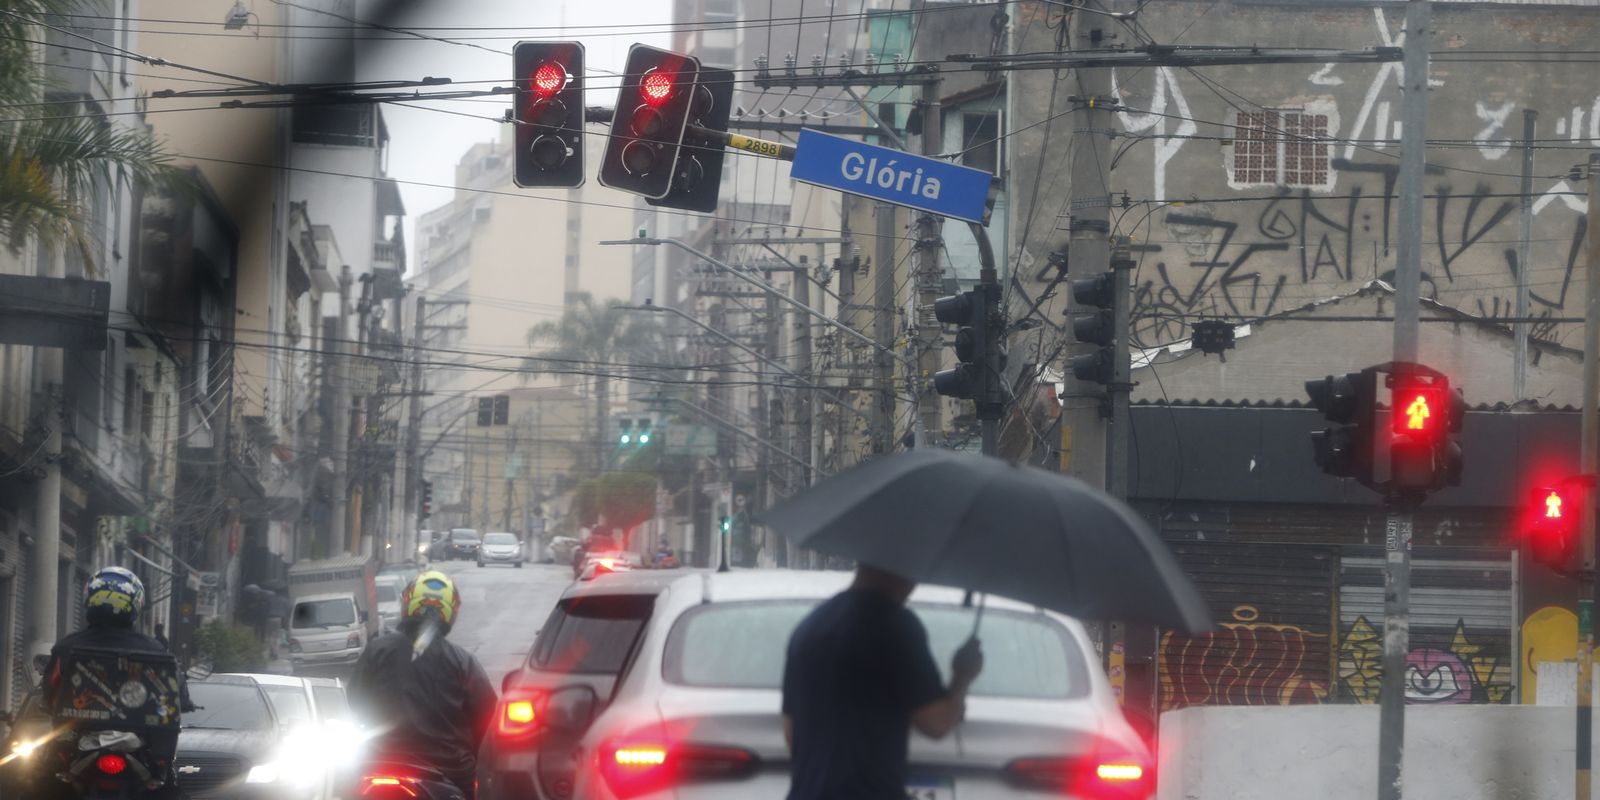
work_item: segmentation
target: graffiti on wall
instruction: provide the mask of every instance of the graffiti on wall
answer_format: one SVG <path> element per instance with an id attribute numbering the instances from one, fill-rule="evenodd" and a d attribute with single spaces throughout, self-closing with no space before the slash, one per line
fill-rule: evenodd
<path id="1" fill-rule="evenodd" d="M 1405 691 L 1408 704 L 1507 703 L 1512 687 L 1509 667 L 1495 649 L 1474 641 L 1468 634 L 1464 620 L 1459 620 L 1446 647 L 1416 646 L 1407 654 L 1405 673 Z M 1339 644 L 1339 681 L 1346 694 L 1357 704 L 1374 704 L 1379 700 L 1382 672 L 1382 636 L 1365 617 L 1357 617 Z"/>
<path id="2" fill-rule="evenodd" d="M 1536 703 L 1539 666 L 1544 663 L 1573 661 L 1577 657 L 1578 637 L 1578 616 L 1570 609 L 1554 606 L 1545 606 L 1529 614 L 1522 624 L 1520 669 L 1521 677 L 1521 703 L 1530 704 Z"/>
<path id="3" fill-rule="evenodd" d="M 1190 323 L 1203 316 L 1246 318 L 1266 316 L 1353 291 L 1371 279 L 1392 280 L 1396 254 L 1398 108 L 1404 66 L 1397 62 L 1375 65 L 1328 64 L 1305 75 L 1309 92 L 1282 97 L 1284 109 L 1318 109 L 1338 147 L 1317 145 L 1330 182 L 1315 187 L 1286 180 L 1256 192 L 1260 202 L 1238 203 L 1222 186 L 1236 187 L 1232 152 L 1247 132 L 1228 111 L 1211 112 L 1228 132 L 1220 148 L 1205 148 L 1206 155 L 1222 150 L 1223 172 L 1197 171 L 1194 159 L 1178 160 L 1186 148 L 1198 154 L 1190 98 L 1171 67 L 1113 76 L 1113 89 L 1125 106 L 1115 117 L 1126 133 L 1150 139 L 1151 199 L 1186 203 L 1152 210 L 1142 230 L 1127 231 L 1141 244 L 1134 314 L 1136 345 L 1154 347 L 1187 338 Z M 1441 102 L 1464 103 L 1474 121 L 1471 141 L 1443 165 L 1429 165 L 1425 206 L 1423 297 L 1491 319 L 1511 318 L 1518 272 L 1519 218 L 1512 135 L 1520 104 L 1501 97 L 1472 97 L 1473 87 L 1457 79 Z M 1532 300 L 1536 338 L 1557 338 L 1557 318 L 1573 316 L 1573 284 L 1586 233 L 1581 187 L 1551 176 L 1535 183 Z M 1564 108 L 1548 109 L 1540 133 L 1600 147 L 1600 94 Z M 1390 46 L 1404 39 L 1403 30 L 1374 8 L 1375 45 Z M 1275 158 L 1280 171 L 1310 158 L 1287 142 Z M 1372 76 L 1359 94 L 1355 75 Z M 1200 176 L 1200 190 L 1179 176 Z M 1212 203 L 1201 196 L 1228 195 Z"/>
<path id="4" fill-rule="evenodd" d="M 1314 633 L 1298 626 L 1263 623 L 1258 608 L 1243 604 L 1233 610 L 1233 622 L 1219 624 L 1219 630 L 1196 637 L 1183 636 L 1168 630 L 1162 637 L 1158 654 L 1160 677 L 1160 706 L 1162 711 L 1197 705 L 1276 705 L 1320 703 L 1327 694 L 1327 634 Z"/>

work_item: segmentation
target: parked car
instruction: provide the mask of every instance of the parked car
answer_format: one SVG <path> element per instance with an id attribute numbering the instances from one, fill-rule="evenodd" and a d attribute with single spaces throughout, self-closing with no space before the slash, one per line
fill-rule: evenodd
<path id="1" fill-rule="evenodd" d="M 573 797 L 702 800 L 783 798 L 788 791 L 790 762 L 781 724 L 780 692 L 787 640 L 796 624 L 819 602 L 846 587 L 851 576 L 838 573 L 750 570 L 727 573 L 648 572 L 671 580 L 654 598 L 653 608 L 627 667 L 610 693 L 590 681 L 574 680 L 545 694 L 536 719 L 545 719 L 546 739 L 577 736 Z M 912 735 L 907 792 L 917 798 L 980 800 L 1072 796 L 1146 798 L 1154 785 L 1151 755 L 1123 717 L 1102 671 L 1086 656 L 1091 650 L 1087 634 L 1075 619 L 992 597 L 981 623 L 987 665 L 970 692 L 965 720 L 955 735 L 940 741 Z M 973 629 L 974 611 L 962 607 L 963 591 L 944 587 L 920 587 L 909 603 L 924 623 L 936 661 L 946 670 L 951 656 Z M 596 581 L 591 590 L 634 576 L 614 576 Z"/>
<path id="2" fill-rule="evenodd" d="M 31 782 L 36 776 L 31 760 L 35 750 L 52 731 L 52 720 L 43 705 L 38 690 L 28 692 L 16 710 L 0 717 L 8 727 L 5 752 L 9 756 L 0 760 L 0 797 L 7 798 L 31 797 L 37 793 L 31 789 Z"/>
<path id="3" fill-rule="evenodd" d="M 351 666 L 356 662 L 367 641 L 367 614 L 358 609 L 354 596 L 348 592 L 305 596 L 296 600 L 290 617 L 289 634 L 290 664 L 297 674 L 308 669 Z"/>
<path id="4" fill-rule="evenodd" d="M 649 572 L 634 572 L 568 588 L 543 624 L 523 665 L 505 676 L 496 722 L 488 737 L 479 764 L 479 800 L 566 800 L 573 797 L 572 782 L 576 761 L 575 736 L 553 736 L 537 729 L 533 710 L 553 688 L 576 683 L 591 687 L 601 697 L 608 696 L 655 607 L 656 595 L 678 577 Z"/>
<path id="5" fill-rule="evenodd" d="M 471 560 L 477 557 L 481 544 L 480 534 L 475 529 L 458 528 L 451 530 L 445 550 L 445 559 L 454 559 Z"/>
<path id="6" fill-rule="evenodd" d="M 522 567 L 524 559 L 522 544 L 515 534 L 507 532 L 491 532 L 484 534 L 477 556 L 477 566 L 481 568 L 489 563 L 512 564 L 516 567 Z"/>
<path id="7" fill-rule="evenodd" d="M 376 574 L 381 577 L 388 575 L 396 576 L 400 578 L 402 585 L 408 585 L 421 573 L 422 567 L 418 562 L 409 560 L 381 565 Z"/>
<path id="8" fill-rule="evenodd" d="M 574 552 L 581 544 L 577 538 L 566 536 L 552 536 L 549 541 L 546 548 L 546 563 L 567 564 L 572 563 Z"/>
<path id="9" fill-rule="evenodd" d="M 379 573 L 375 583 L 377 599 L 377 608 L 380 620 L 380 633 L 395 630 L 402 616 L 401 597 L 408 583 L 405 576 L 397 574 L 385 574 Z"/>

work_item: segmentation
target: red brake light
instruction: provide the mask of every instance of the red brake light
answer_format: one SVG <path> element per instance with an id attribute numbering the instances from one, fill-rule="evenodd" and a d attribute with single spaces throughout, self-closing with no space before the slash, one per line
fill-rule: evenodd
<path id="1" fill-rule="evenodd" d="M 1144 798 L 1154 790 L 1153 774 L 1136 758 L 1097 758 L 1041 757 L 1019 759 L 1006 766 L 1006 777 L 1011 784 L 1020 788 L 1065 793 L 1069 795 L 1093 798 Z"/>
<path id="2" fill-rule="evenodd" d="M 659 105 L 665 102 L 672 94 L 674 87 L 673 77 L 661 71 L 654 71 L 645 75 L 641 81 L 640 87 L 641 97 L 649 105 Z"/>
<path id="3" fill-rule="evenodd" d="M 95 764 L 100 772 L 106 775 L 118 775 L 125 771 L 127 765 L 125 757 L 119 754 L 111 753 L 100 755 Z"/>
<path id="4" fill-rule="evenodd" d="M 719 780 L 738 780 L 751 774 L 760 764 L 756 754 L 741 748 L 694 744 L 668 744 L 651 739 L 607 744 L 601 749 L 601 774 L 614 794 L 624 799 L 662 790 L 676 785 Z"/>
<path id="5" fill-rule="evenodd" d="M 413 779 L 394 776 L 367 776 L 362 779 L 361 796 L 379 798 L 409 797 L 414 798 L 419 796 L 410 784 L 415 783 Z"/>
<path id="6" fill-rule="evenodd" d="M 527 697 L 516 697 L 502 700 L 498 725 L 498 733 L 504 737 L 516 737 L 529 735 L 538 728 L 538 715 L 535 705 L 535 698 Z"/>

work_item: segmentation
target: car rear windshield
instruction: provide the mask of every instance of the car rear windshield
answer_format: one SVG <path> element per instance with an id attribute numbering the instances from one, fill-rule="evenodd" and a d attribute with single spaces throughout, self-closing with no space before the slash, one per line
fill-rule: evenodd
<path id="1" fill-rule="evenodd" d="M 714 604 L 692 609 L 675 623 L 667 642 L 663 676 L 673 683 L 692 686 L 780 689 L 788 640 L 795 627 L 815 605 L 815 600 L 785 600 Z M 1067 630 L 1049 617 L 1037 614 L 989 609 L 983 618 L 979 635 L 985 654 L 985 667 L 970 691 L 975 695 L 1032 698 L 1071 698 L 1085 695 L 1088 690 L 1087 667 L 1082 651 Z M 972 631 L 973 611 L 952 606 L 918 604 L 911 606 L 928 632 L 930 649 L 946 683 L 951 656 Z"/>
<path id="2" fill-rule="evenodd" d="M 451 532 L 451 538 L 456 541 L 479 541 L 480 537 L 476 530 L 457 530 Z"/>
<path id="3" fill-rule="evenodd" d="M 529 659 L 529 665 L 537 669 L 567 673 L 614 675 L 619 673 L 651 613 L 655 597 L 647 595 L 592 595 L 570 598 L 559 603 L 538 635 Z"/>
<path id="4" fill-rule="evenodd" d="M 332 686 L 314 686 L 312 690 L 318 713 L 324 721 L 338 720 L 342 721 L 349 720 L 351 716 L 345 691 L 341 688 Z"/>
<path id="5" fill-rule="evenodd" d="M 376 595 L 379 603 L 389 603 L 398 602 L 399 598 L 398 584 L 393 582 L 381 582 L 376 585 Z"/>
<path id="6" fill-rule="evenodd" d="M 352 625 L 356 622 L 354 604 L 347 598 L 325 600 L 302 602 L 297 604 L 294 609 L 292 627 L 299 629 L 308 628 L 321 628 Z"/>
<path id="7" fill-rule="evenodd" d="M 518 543 L 516 536 L 510 533 L 491 533 L 484 536 L 483 543 L 487 545 L 513 545 Z"/>
<path id="8" fill-rule="evenodd" d="M 304 687 L 298 686 L 263 685 L 262 688 L 268 699 L 280 725 L 291 728 L 312 722 L 312 709 Z"/>
<path id="9" fill-rule="evenodd" d="M 207 728 L 237 730 L 265 730 L 272 726 L 272 716 L 260 692 L 251 685 L 195 682 L 189 685 L 191 698 L 198 710 L 183 712 L 181 724 L 186 728 Z"/>

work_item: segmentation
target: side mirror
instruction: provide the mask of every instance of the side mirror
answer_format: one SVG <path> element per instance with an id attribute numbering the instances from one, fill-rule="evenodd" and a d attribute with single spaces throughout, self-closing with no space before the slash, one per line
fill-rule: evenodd
<path id="1" fill-rule="evenodd" d="M 598 696 L 593 688 L 586 686 L 567 686 L 552 692 L 546 701 L 545 721 L 547 729 L 558 734 L 571 735 L 581 734 L 593 721 L 598 703 Z"/>

